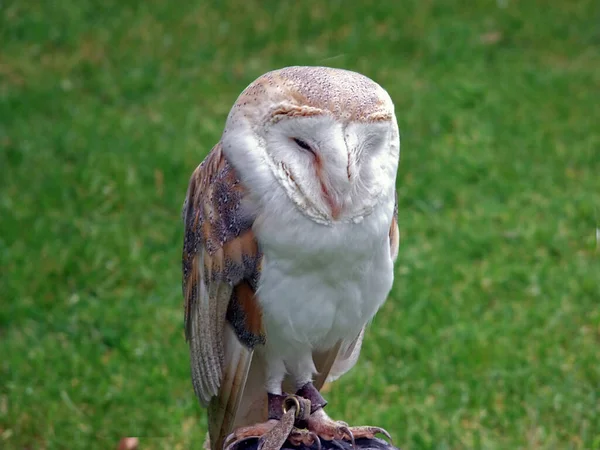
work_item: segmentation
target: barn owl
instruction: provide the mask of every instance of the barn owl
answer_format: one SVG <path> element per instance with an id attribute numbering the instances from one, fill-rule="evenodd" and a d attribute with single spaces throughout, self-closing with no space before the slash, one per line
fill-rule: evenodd
<path id="1" fill-rule="evenodd" d="M 221 450 L 227 436 L 234 442 L 253 436 L 262 436 L 280 420 L 283 399 L 290 393 L 312 400 L 307 430 L 325 440 L 370 436 L 383 430 L 367 426 L 349 427 L 344 422 L 332 420 L 323 410 L 326 402 L 319 392 L 324 382 L 338 378 L 354 365 L 359 355 L 365 327 L 385 301 L 393 284 L 393 265 L 398 253 L 397 199 L 395 185 L 400 149 L 399 135 L 392 99 L 382 87 L 364 75 L 345 70 L 321 67 L 290 67 L 263 74 L 242 92 L 229 113 L 221 139 L 191 176 L 183 209 L 185 228 L 183 255 L 183 290 L 185 301 L 185 333 L 189 345 L 193 386 L 200 403 L 208 408 L 210 444 L 213 450 Z"/>

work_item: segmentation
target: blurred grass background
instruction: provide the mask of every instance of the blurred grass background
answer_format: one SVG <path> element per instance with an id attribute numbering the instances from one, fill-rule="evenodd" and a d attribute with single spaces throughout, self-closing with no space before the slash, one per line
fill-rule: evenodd
<path id="1" fill-rule="evenodd" d="M 0 449 L 113 449 L 122 436 L 141 436 L 141 449 L 201 448 L 206 417 L 193 396 L 182 329 L 182 301 L 180 291 L 181 206 L 190 173 L 219 138 L 229 108 L 246 85 L 266 71 L 288 65 L 327 65 L 360 71 L 384 85 L 395 101 L 402 137 L 401 165 L 398 180 L 401 245 L 394 292 L 368 332 L 359 366 L 328 390 L 329 414 L 354 424 L 378 424 L 390 430 L 401 449 L 600 449 L 600 253 L 597 235 L 600 224 L 600 4 L 596 1 L 476 1 L 332 2 L 253 1 L 205 2 L 60 0 L 55 2 L 3 0 L 0 13 Z"/>

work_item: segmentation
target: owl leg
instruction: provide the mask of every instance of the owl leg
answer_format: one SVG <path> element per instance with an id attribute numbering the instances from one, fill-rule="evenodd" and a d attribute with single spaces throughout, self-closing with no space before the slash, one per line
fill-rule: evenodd
<path id="1" fill-rule="evenodd" d="M 266 439 L 272 439 L 274 434 L 278 435 L 278 429 L 273 430 L 280 422 L 284 413 L 283 403 L 288 394 L 282 390 L 283 381 L 289 369 L 285 364 L 283 359 L 275 356 L 265 358 L 265 366 L 266 377 L 264 386 L 268 394 L 268 420 L 254 425 L 239 428 L 229 435 L 225 442 L 224 447 L 228 450 L 234 450 L 245 448 L 245 444 L 249 444 L 251 440 L 257 440 L 262 441 Z M 306 430 L 299 430 L 294 428 L 291 431 L 287 430 L 286 434 L 291 442 L 298 444 L 302 443 L 308 446 L 312 445 L 318 438 L 312 433 Z"/>
<path id="2" fill-rule="evenodd" d="M 224 447 L 228 450 L 235 450 L 238 445 L 252 439 L 259 439 L 274 428 L 279 422 L 283 414 L 283 402 L 287 395 L 281 392 L 281 382 L 276 389 L 279 393 L 268 393 L 268 419 L 267 421 L 239 428 L 229 435 L 225 441 Z M 268 383 L 271 387 L 276 386 L 272 379 Z"/>
<path id="3" fill-rule="evenodd" d="M 391 441 L 391 437 L 385 429 L 379 427 L 369 426 L 365 426 L 349 427 L 347 423 L 340 421 L 335 421 L 328 416 L 323 408 L 327 403 L 316 388 L 311 383 L 307 383 L 295 394 L 311 401 L 311 414 L 307 421 L 307 429 L 326 441 L 337 440 L 346 440 L 351 441 L 354 446 L 355 439 L 364 438 L 372 439 L 377 434 L 381 434 L 387 437 Z"/>

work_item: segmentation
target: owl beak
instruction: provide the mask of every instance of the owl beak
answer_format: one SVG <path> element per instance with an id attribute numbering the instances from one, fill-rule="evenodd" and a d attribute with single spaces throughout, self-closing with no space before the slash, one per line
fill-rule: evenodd
<path id="1" fill-rule="evenodd" d="M 342 211 L 342 207 L 333 200 L 328 200 L 328 203 L 331 209 L 331 215 L 332 219 L 337 220 L 340 216 Z"/>
<path id="2" fill-rule="evenodd" d="M 329 209 L 331 219 L 338 220 L 342 214 L 344 205 L 343 196 L 338 194 L 337 189 L 334 189 L 327 178 L 322 168 L 322 164 L 321 160 L 317 155 L 316 162 L 316 169 L 317 175 L 321 188 L 323 199 L 328 207 Z"/>
<path id="3" fill-rule="evenodd" d="M 324 183 L 321 183 L 324 199 L 329 207 L 332 220 L 336 220 L 340 217 L 342 210 L 342 205 L 338 202 L 337 202 L 335 198 L 325 186 Z"/>

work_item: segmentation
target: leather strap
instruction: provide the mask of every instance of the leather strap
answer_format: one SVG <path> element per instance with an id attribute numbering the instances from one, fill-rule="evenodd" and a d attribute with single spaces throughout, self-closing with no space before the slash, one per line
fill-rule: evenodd
<path id="1" fill-rule="evenodd" d="M 296 393 L 297 396 L 310 400 L 311 408 L 310 414 L 314 413 L 317 409 L 325 407 L 328 403 L 310 381 L 300 388 Z"/>
<path id="2" fill-rule="evenodd" d="M 280 450 L 283 445 L 292 431 L 296 422 L 307 420 L 310 414 L 311 408 L 311 401 L 294 395 L 284 397 L 282 404 L 282 415 L 277 424 L 259 440 L 259 444 L 257 450 Z M 320 443 L 317 438 L 318 445 L 320 448 Z"/>

